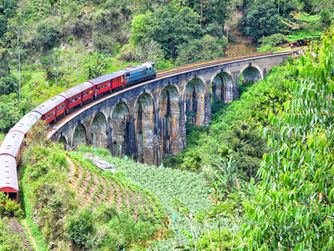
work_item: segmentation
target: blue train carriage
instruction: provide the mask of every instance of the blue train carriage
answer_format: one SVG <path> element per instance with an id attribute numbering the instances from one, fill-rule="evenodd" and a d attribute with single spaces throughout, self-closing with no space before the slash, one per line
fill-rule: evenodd
<path id="1" fill-rule="evenodd" d="M 0 155 L 0 192 L 5 193 L 5 195 L 9 197 L 8 198 L 17 201 L 15 202 L 19 202 L 19 190 L 17 174 L 16 159 L 9 155 Z"/>
<path id="2" fill-rule="evenodd" d="M 148 62 L 143 64 L 129 68 L 125 70 L 126 74 L 125 73 L 125 78 L 127 85 L 131 85 L 144 81 L 152 79 L 156 77 L 156 74 L 153 62 Z"/>

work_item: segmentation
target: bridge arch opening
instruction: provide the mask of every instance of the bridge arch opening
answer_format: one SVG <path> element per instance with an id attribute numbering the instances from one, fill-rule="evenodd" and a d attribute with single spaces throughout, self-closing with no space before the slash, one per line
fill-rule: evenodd
<path id="1" fill-rule="evenodd" d="M 220 72 L 222 73 L 217 74 L 213 80 L 212 83 L 212 97 L 214 101 L 216 99 L 224 101 L 225 103 L 229 103 L 233 101 L 233 82 L 232 78 L 229 74 L 225 72 Z"/>
<path id="2" fill-rule="evenodd" d="M 68 144 L 66 138 L 63 136 L 61 136 L 58 141 L 60 143 L 58 144 L 67 145 Z"/>
<path id="3" fill-rule="evenodd" d="M 122 156 L 129 153 L 127 152 L 129 137 L 129 123 L 130 115 L 128 106 L 123 102 L 121 102 L 117 104 L 112 113 L 112 142 L 111 151 L 114 156 Z"/>
<path id="4" fill-rule="evenodd" d="M 91 131 L 92 145 L 98 147 L 102 147 L 106 148 L 107 146 L 107 121 L 104 114 L 102 112 L 98 112 L 93 119 L 91 129 Z"/>
<path id="5" fill-rule="evenodd" d="M 256 82 L 261 80 L 262 78 L 261 72 L 257 67 L 253 66 L 249 66 L 243 70 L 242 73 L 242 81 L 245 82 L 249 81 L 252 82 Z"/>
<path id="6" fill-rule="evenodd" d="M 205 100 L 205 86 L 203 82 L 198 78 L 193 78 L 187 85 L 185 90 L 186 112 L 186 119 L 190 124 L 197 125 L 203 125 L 204 123 Z"/>
<path id="7" fill-rule="evenodd" d="M 76 147 L 78 146 L 87 144 L 87 136 L 85 127 L 81 124 L 79 124 L 75 129 L 73 136 L 72 145 Z"/>
<path id="8" fill-rule="evenodd" d="M 135 126 L 136 142 L 137 156 L 135 156 L 136 160 L 143 163 L 145 161 L 146 163 L 153 164 L 155 163 L 153 135 L 154 135 L 154 105 L 152 97 L 146 93 L 139 96 L 135 105 L 134 115 L 135 119 Z"/>
<path id="9" fill-rule="evenodd" d="M 179 123 L 180 115 L 179 98 L 179 94 L 175 86 L 171 85 L 165 87 L 161 93 L 159 100 L 159 117 L 161 120 L 161 143 L 160 147 L 161 149 L 161 153 L 165 154 L 169 154 L 173 152 L 178 152 L 179 150 L 176 143 L 179 141 Z"/>

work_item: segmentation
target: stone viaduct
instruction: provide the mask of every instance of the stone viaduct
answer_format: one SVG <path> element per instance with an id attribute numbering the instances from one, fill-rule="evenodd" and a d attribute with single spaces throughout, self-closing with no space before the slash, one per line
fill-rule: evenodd
<path id="1" fill-rule="evenodd" d="M 163 156 L 178 153 L 186 147 L 186 121 L 195 125 L 208 125 L 211 120 L 211 103 L 214 97 L 229 104 L 239 97 L 239 80 L 241 75 L 244 80 L 257 81 L 263 79 L 269 69 L 282 63 L 287 57 L 289 53 L 278 53 L 236 60 L 232 62 L 222 62 L 218 65 L 210 66 L 204 66 L 200 69 L 185 71 L 176 74 L 171 73 L 168 77 L 155 79 L 112 94 L 87 107 L 69 118 L 61 125 L 56 125 L 56 129 L 52 135 L 53 140 L 57 140 L 75 146 L 82 144 L 86 144 L 109 149 L 114 156 L 122 156 L 126 155 L 138 161 L 156 165 L 160 165 Z"/>

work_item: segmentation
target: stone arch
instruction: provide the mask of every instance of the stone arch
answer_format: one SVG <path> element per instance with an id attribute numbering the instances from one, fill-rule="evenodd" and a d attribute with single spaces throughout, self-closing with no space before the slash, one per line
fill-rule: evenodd
<path id="1" fill-rule="evenodd" d="M 135 127 L 137 156 L 135 156 L 136 160 L 143 163 L 143 162 L 151 164 L 155 164 L 154 143 L 154 114 L 155 112 L 153 99 L 151 95 L 147 93 L 143 93 L 145 94 L 140 95 L 137 100 L 135 104 L 134 111 Z"/>
<path id="2" fill-rule="evenodd" d="M 185 89 L 185 95 L 184 93 L 186 108 L 185 106 L 186 116 L 186 120 L 190 122 L 191 124 L 196 125 L 204 125 L 205 113 L 204 115 L 205 107 L 205 87 L 204 83 L 201 79 L 197 78 L 195 78 L 188 82 Z"/>
<path id="3" fill-rule="evenodd" d="M 67 145 L 68 143 L 65 137 L 66 136 L 61 135 L 58 140 L 59 145 L 60 144 Z"/>
<path id="4" fill-rule="evenodd" d="M 86 129 L 83 124 L 80 123 L 75 129 L 74 134 L 73 132 L 73 137 L 72 144 L 73 146 L 77 146 L 87 144 L 87 138 Z"/>
<path id="5" fill-rule="evenodd" d="M 160 149 L 162 154 L 169 154 L 173 152 L 177 152 L 181 151 L 179 143 L 180 139 L 179 134 L 180 129 L 179 128 L 180 113 L 179 98 L 179 93 L 177 89 L 174 85 L 169 85 L 163 89 L 159 98 L 159 117 L 161 120 L 161 133 L 160 137 L 161 141 Z"/>
<path id="6" fill-rule="evenodd" d="M 127 148 L 128 150 L 129 134 L 129 125 L 130 113 L 127 104 L 122 101 L 116 105 L 112 113 L 111 128 L 112 126 L 112 142 L 111 151 L 114 156 L 122 156 L 128 153 Z"/>
<path id="7" fill-rule="evenodd" d="M 107 146 L 107 121 L 105 116 L 102 112 L 98 112 L 93 119 L 91 125 L 91 133 L 92 145 L 97 147 L 106 148 Z"/>
<path id="8" fill-rule="evenodd" d="M 252 64 L 249 64 L 249 65 L 243 68 L 241 72 L 242 76 L 243 82 L 249 81 L 254 82 L 256 82 L 263 79 L 261 68 L 256 65 Z"/>
<path id="9" fill-rule="evenodd" d="M 222 100 L 226 103 L 229 103 L 233 101 L 233 81 L 231 76 L 226 72 L 219 72 L 214 78 L 212 82 L 212 97 L 216 97 L 217 99 Z"/>

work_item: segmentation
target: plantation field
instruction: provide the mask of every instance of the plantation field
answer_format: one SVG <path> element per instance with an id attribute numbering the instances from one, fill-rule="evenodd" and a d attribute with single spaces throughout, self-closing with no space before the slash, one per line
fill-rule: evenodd
<path id="1" fill-rule="evenodd" d="M 155 195 L 160 200 L 170 219 L 170 228 L 173 232 L 173 237 L 166 240 L 159 241 L 155 246 L 151 244 L 151 248 L 155 247 L 159 250 L 170 250 L 178 246 L 178 244 L 187 242 L 187 239 L 184 234 L 184 230 L 186 233 L 190 228 L 189 224 L 185 217 L 177 211 L 174 201 L 178 201 L 191 211 L 192 215 L 202 210 L 207 210 L 211 203 L 209 199 L 209 189 L 207 181 L 205 180 L 203 176 L 192 172 L 160 167 L 149 166 L 145 164 L 137 163 L 130 159 L 126 160 L 112 157 L 107 150 L 98 149 L 94 154 L 114 165 L 114 168 L 123 174 L 130 182 L 134 182 Z M 83 153 L 86 152 L 93 152 L 93 148 L 86 147 L 82 147 L 78 150 Z M 196 223 L 192 222 L 196 226 Z"/>

